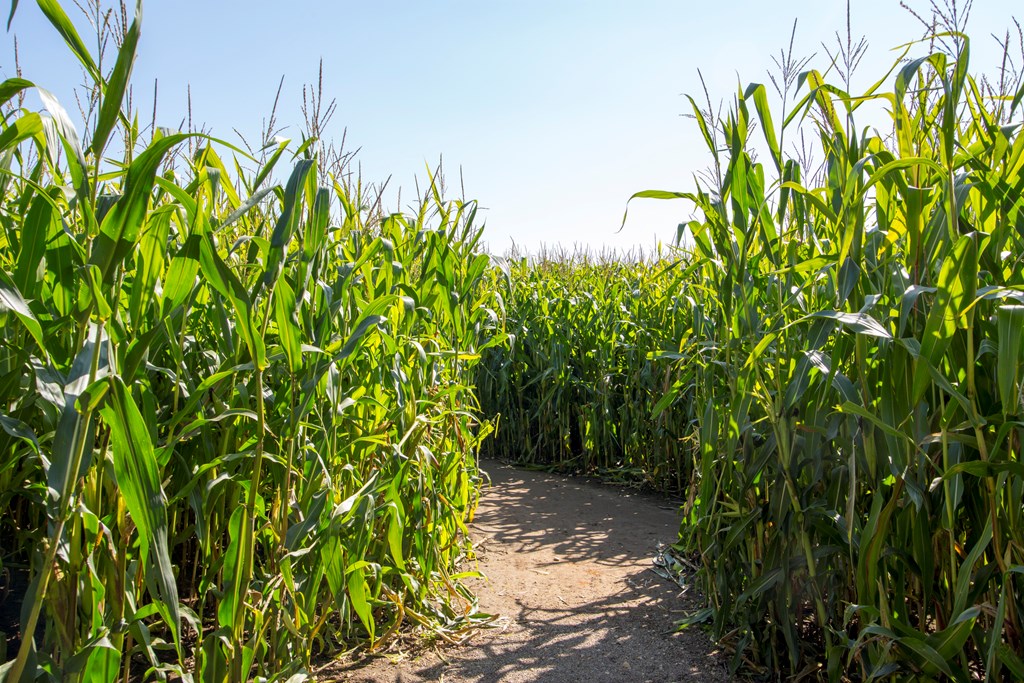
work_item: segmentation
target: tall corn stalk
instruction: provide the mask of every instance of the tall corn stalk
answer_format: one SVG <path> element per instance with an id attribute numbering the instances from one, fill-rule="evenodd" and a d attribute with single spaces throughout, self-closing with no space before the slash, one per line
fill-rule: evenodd
<path id="1" fill-rule="evenodd" d="M 694 328 L 702 329 L 680 361 L 680 371 L 699 377 L 689 398 L 700 412 L 698 478 L 682 529 L 682 547 L 699 554 L 710 608 L 697 615 L 735 650 L 734 663 L 779 676 L 834 680 L 888 677 L 965 680 L 982 671 L 989 681 L 1024 678 L 1022 611 L 1024 465 L 1020 462 L 1022 248 L 1021 242 L 1024 145 L 1018 116 L 1023 89 L 987 97 L 968 72 L 969 39 L 957 33 L 955 54 L 936 52 L 896 65 L 893 90 L 883 89 L 889 76 L 855 97 L 811 69 L 799 78 L 806 94 L 781 123 L 774 122 L 764 86 L 754 84 L 738 94 L 725 118 L 715 122 L 693 107 L 720 174 L 690 193 L 642 192 L 637 197 L 688 199 L 700 215 L 687 225 L 693 279 L 680 290 L 695 299 Z M 813 120 L 824 168 L 819 175 L 783 154 L 779 141 L 804 119 Z M 893 120 L 890 136 L 856 126 L 858 109 L 869 101 L 883 101 Z M 755 158 L 749 136 L 755 119 L 768 151 L 767 167 Z"/>
<path id="2" fill-rule="evenodd" d="M 680 310 L 689 304 L 674 295 L 684 275 L 667 257 L 638 255 L 634 260 L 613 254 L 602 255 L 553 253 L 531 258 L 511 253 L 495 273 L 495 286 L 501 295 L 508 321 L 509 344 L 490 348 L 478 369 L 477 380 L 482 408 L 489 415 L 501 415 L 495 436 L 486 446 L 488 454 L 537 465 L 600 473 L 666 490 L 682 490 L 689 475 L 685 401 L 662 404 L 652 420 L 651 407 L 673 384 L 687 379 L 671 377 L 671 363 L 664 358 L 651 358 L 652 353 L 671 354 L 686 331 Z"/>
<path id="3" fill-rule="evenodd" d="M 4 565 L 31 573 L 18 649 L 0 671 L 10 680 L 125 680 L 135 676 L 217 681 L 308 675 L 313 658 L 356 646 L 379 647 L 410 622 L 451 639 L 477 619 L 474 599 L 460 584 L 456 566 L 468 550 L 466 524 L 477 502 L 476 448 L 488 431 L 477 416 L 471 381 L 480 350 L 502 341 L 492 293 L 483 287 L 489 260 L 479 252 L 474 203 L 444 201 L 435 182 L 417 214 L 374 214 L 361 187 L 327 172 L 312 140 L 272 147 L 262 165 L 236 148 L 230 165 L 215 151 L 226 146 L 204 136 L 156 131 L 145 141 L 124 102 L 140 33 L 141 3 L 125 33 L 112 71 L 103 73 L 58 2 L 40 0 L 39 5 L 96 85 L 99 112 L 84 139 L 54 97 L 39 87 L 45 112 L 12 106 L 19 93 L 37 86 L 19 78 L 0 83 L 4 115 L 0 137 L 0 365 L 0 489 L 5 511 L 0 527 Z M 112 163 L 104 153 L 114 132 L 124 135 L 123 159 Z M 288 164 L 287 182 L 277 185 L 274 173 Z M 189 140 L 195 152 L 172 164 Z"/>

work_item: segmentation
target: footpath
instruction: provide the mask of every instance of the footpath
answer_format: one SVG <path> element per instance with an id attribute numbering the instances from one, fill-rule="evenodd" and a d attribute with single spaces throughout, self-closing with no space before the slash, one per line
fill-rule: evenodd
<path id="1" fill-rule="evenodd" d="M 403 656 L 395 652 L 363 662 L 334 664 L 321 673 L 321 680 L 369 683 L 523 683 L 541 681 L 561 683 L 669 683 L 687 681 L 710 683 L 729 680 L 725 663 L 706 634 L 697 629 L 676 633 L 673 624 L 696 605 L 696 597 L 650 570 L 659 543 L 673 543 L 678 531 L 678 507 L 667 500 L 618 487 L 518 469 L 492 462 L 481 465 L 493 482 L 486 488 L 471 530 L 478 549 L 479 570 L 488 578 L 470 581 L 484 612 L 500 616 L 493 628 L 481 630 L 462 646 L 436 648 Z"/>

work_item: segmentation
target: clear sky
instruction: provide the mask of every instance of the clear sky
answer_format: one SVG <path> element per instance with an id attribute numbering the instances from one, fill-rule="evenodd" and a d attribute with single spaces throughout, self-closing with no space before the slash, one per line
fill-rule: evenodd
<path id="1" fill-rule="evenodd" d="M 627 198 L 639 189 L 692 189 L 694 174 L 710 162 L 694 122 L 680 116 L 690 109 L 682 93 L 701 93 L 697 70 L 702 70 L 714 100 L 731 97 L 739 83 L 766 82 L 772 56 L 788 44 L 793 21 L 798 18 L 795 53 L 816 56 L 812 66 L 828 67 L 822 41 L 834 46 L 836 30 L 845 31 L 846 0 L 696 2 L 645 0 L 545 0 L 327 1 L 147 0 L 140 51 L 133 79 L 136 105 L 149 116 L 154 79 L 160 79 L 156 124 L 178 128 L 186 109 L 186 87 L 191 84 L 193 118 L 218 136 L 235 141 L 235 128 L 255 142 L 284 75 L 278 118 L 288 136 L 299 137 L 303 84 L 316 81 L 319 61 L 323 59 L 325 95 L 338 101 L 329 135 L 338 139 L 346 128 L 349 148 L 358 147 L 363 177 L 374 182 L 390 176 L 411 195 L 414 180 L 443 155 L 450 186 L 462 168 L 467 197 L 478 199 L 487 223 L 486 241 L 499 253 L 515 243 L 532 250 L 542 244 L 624 248 L 670 242 L 688 207 L 672 202 L 634 202 L 626 228 L 616 235 Z M 23 76 L 53 91 L 69 111 L 76 111 L 72 87 L 82 79 L 76 63 L 32 0 L 22 0 L 10 32 L 18 37 Z M 854 38 L 864 34 L 871 45 L 857 80 L 862 85 L 881 76 L 894 57 L 889 48 L 921 36 L 921 26 L 894 0 L 856 0 L 852 12 Z M 997 53 L 992 33 L 1002 34 L 1011 21 L 1011 2 L 976 0 L 970 25 L 976 69 L 991 71 Z M 13 35 L 6 35 L 0 55 L 0 75 L 14 76 Z M 76 21 L 82 17 L 70 0 L 63 5 Z M 926 14 L 928 2 L 910 0 L 910 4 Z"/>

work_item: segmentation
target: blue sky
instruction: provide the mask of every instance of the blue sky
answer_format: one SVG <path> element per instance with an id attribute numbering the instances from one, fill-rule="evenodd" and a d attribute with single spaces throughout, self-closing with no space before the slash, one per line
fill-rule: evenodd
<path id="1" fill-rule="evenodd" d="M 714 100 L 731 96 L 738 83 L 766 82 L 772 56 L 788 44 L 793 18 L 799 18 L 794 51 L 801 55 L 818 54 L 812 65 L 827 67 L 822 41 L 833 44 L 835 30 L 845 31 L 845 0 L 779 2 L 545 1 L 329 2 L 325 1 L 149 0 L 145 5 L 141 47 L 133 79 L 136 103 L 149 119 L 154 79 L 159 79 L 157 125 L 177 127 L 184 117 L 187 87 L 191 85 L 193 118 L 220 137 L 235 140 L 235 128 L 255 141 L 284 75 L 278 119 L 290 137 L 300 135 L 302 84 L 314 82 L 323 58 L 325 95 L 338 101 L 329 134 L 338 139 L 346 127 L 348 147 L 361 149 L 358 157 L 364 178 L 376 182 L 389 176 L 411 196 L 412 181 L 443 155 L 450 186 L 456 186 L 461 167 L 467 196 L 479 200 L 487 224 L 486 241 L 499 253 L 515 243 L 532 250 L 542 244 L 625 249 L 671 241 L 677 224 L 688 217 L 687 206 L 669 202 L 634 202 L 626 229 L 616 234 L 627 198 L 638 189 L 692 189 L 693 175 L 709 163 L 694 122 L 679 115 L 689 110 L 683 93 L 701 93 L 697 70 L 702 70 Z M 81 78 L 75 62 L 31 0 L 22 0 L 10 33 L 17 35 L 23 75 L 52 91 L 74 112 L 73 86 Z M 921 28 L 896 0 L 859 0 L 853 7 L 853 36 L 865 35 L 871 45 L 857 80 L 861 85 L 880 76 L 895 57 L 889 49 L 920 36 Z M 1010 23 L 1010 3 L 976 0 L 971 20 L 975 70 L 991 70 L 996 53 L 992 32 L 1001 34 Z M 14 75 L 13 40 L 9 34 L 0 53 L 2 76 Z M 79 15 L 69 0 L 65 7 L 75 20 Z M 924 12 L 926 2 L 910 3 Z"/>

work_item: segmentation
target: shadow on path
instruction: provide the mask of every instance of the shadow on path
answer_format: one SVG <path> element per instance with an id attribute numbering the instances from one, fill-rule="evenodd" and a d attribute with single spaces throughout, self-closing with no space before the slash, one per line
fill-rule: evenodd
<path id="1" fill-rule="evenodd" d="M 519 683 L 534 681 L 579 682 L 665 682 L 699 680 L 708 682 L 728 680 L 723 664 L 706 635 L 699 631 L 675 633 L 674 625 L 696 601 L 649 570 L 658 542 L 674 542 L 678 528 L 677 506 L 670 501 L 614 487 L 486 463 L 493 487 L 486 489 L 473 528 L 481 570 L 488 579 L 474 583 L 483 611 L 501 615 L 497 628 L 482 631 L 463 647 L 444 650 L 394 665 L 382 659 L 360 668 L 334 672 L 339 680 L 420 682 L 425 681 Z"/>

